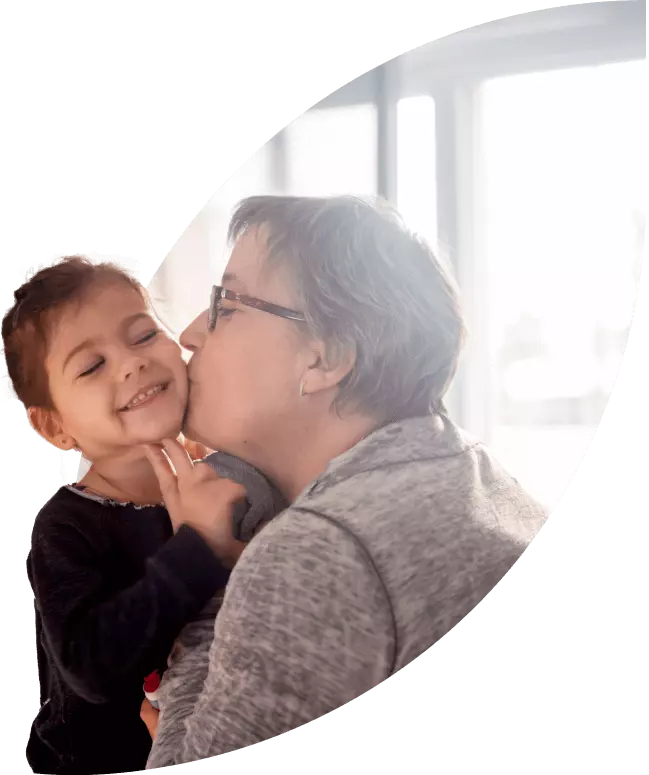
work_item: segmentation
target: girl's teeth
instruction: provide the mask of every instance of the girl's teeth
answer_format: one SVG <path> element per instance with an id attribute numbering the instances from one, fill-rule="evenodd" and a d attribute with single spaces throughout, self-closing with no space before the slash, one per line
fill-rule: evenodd
<path id="1" fill-rule="evenodd" d="M 145 392 L 141 393 L 127 405 L 127 408 L 133 407 L 145 399 L 161 391 L 162 386 L 157 386 L 152 388 Z"/>

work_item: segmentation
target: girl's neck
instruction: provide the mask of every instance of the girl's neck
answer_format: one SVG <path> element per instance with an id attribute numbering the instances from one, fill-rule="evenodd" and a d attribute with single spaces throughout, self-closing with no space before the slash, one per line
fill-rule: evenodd
<path id="1" fill-rule="evenodd" d="M 89 470 L 79 483 L 98 494 L 115 500 L 143 505 L 162 503 L 162 496 L 157 478 L 149 462 L 143 454 L 136 455 L 128 454 L 119 456 L 102 458 L 93 462 Z"/>

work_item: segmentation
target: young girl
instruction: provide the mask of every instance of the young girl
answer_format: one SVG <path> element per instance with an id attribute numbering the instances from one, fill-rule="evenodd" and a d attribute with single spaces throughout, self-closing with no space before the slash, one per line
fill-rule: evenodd
<path id="1" fill-rule="evenodd" d="M 16 303 L 3 320 L 2 333 L 8 370 L 16 393 L 25 406 L 32 426 L 47 440 L 62 450 L 79 449 L 93 466 L 79 483 L 61 488 L 39 512 L 34 526 L 27 570 L 35 597 L 38 661 L 42 706 L 33 724 L 26 754 L 34 772 L 73 775 L 144 770 L 152 741 L 140 716 L 144 677 L 163 668 L 180 629 L 199 614 L 228 580 L 228 570 L 217 558 L 218 550 L 207 526 L 184 524 L 173 528 L 142 445 L 179 436 L 187 402 L 187 376 L 180 349 L 155 323 L 142 286 L 112 264 L 94 264 L 81 257 L 69 257 L 40 272 L 15 292 Z M 229 480 L 229 510 L 221 518 L 231 520 L 234 505 L 241 502 L 244 489 Z"/>

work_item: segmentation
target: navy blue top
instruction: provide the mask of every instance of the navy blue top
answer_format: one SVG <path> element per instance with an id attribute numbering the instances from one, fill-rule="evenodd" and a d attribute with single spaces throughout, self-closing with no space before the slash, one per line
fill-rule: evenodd
<path id="1" fill-rule="evenodd" d="M 135 506 L 97 497 L 73 487 L 62 487 L 42 509 L 35 520 L 27 569 L 35 598 L 38 663 L 42 706 L 33 724 L 26 754 L 33 772 L 57 775 L 84 775 L 143 770 L 152 744 L 147 730 L 140 718 L 144 678 L 156 669 L 163 669 L 174 641 L 184 625 L 195 617 L 226 582 L 229 574 L 197 532 L 183 525 L 174 536 L 167 510 L 162 506 Z"/>

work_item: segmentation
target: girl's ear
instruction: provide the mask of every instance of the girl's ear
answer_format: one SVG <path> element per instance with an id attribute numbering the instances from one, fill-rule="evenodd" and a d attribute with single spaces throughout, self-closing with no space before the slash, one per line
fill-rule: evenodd
<path id="1" fill-rule="evenodd" d="M 34 406 L 28 408 L 27 412 L 30 425 L 46 440 L 58 448 L 65 451 L 77 448 L 77 441 L 63 430 L 60 420 L 55 411 L 41 407 Z"/>

